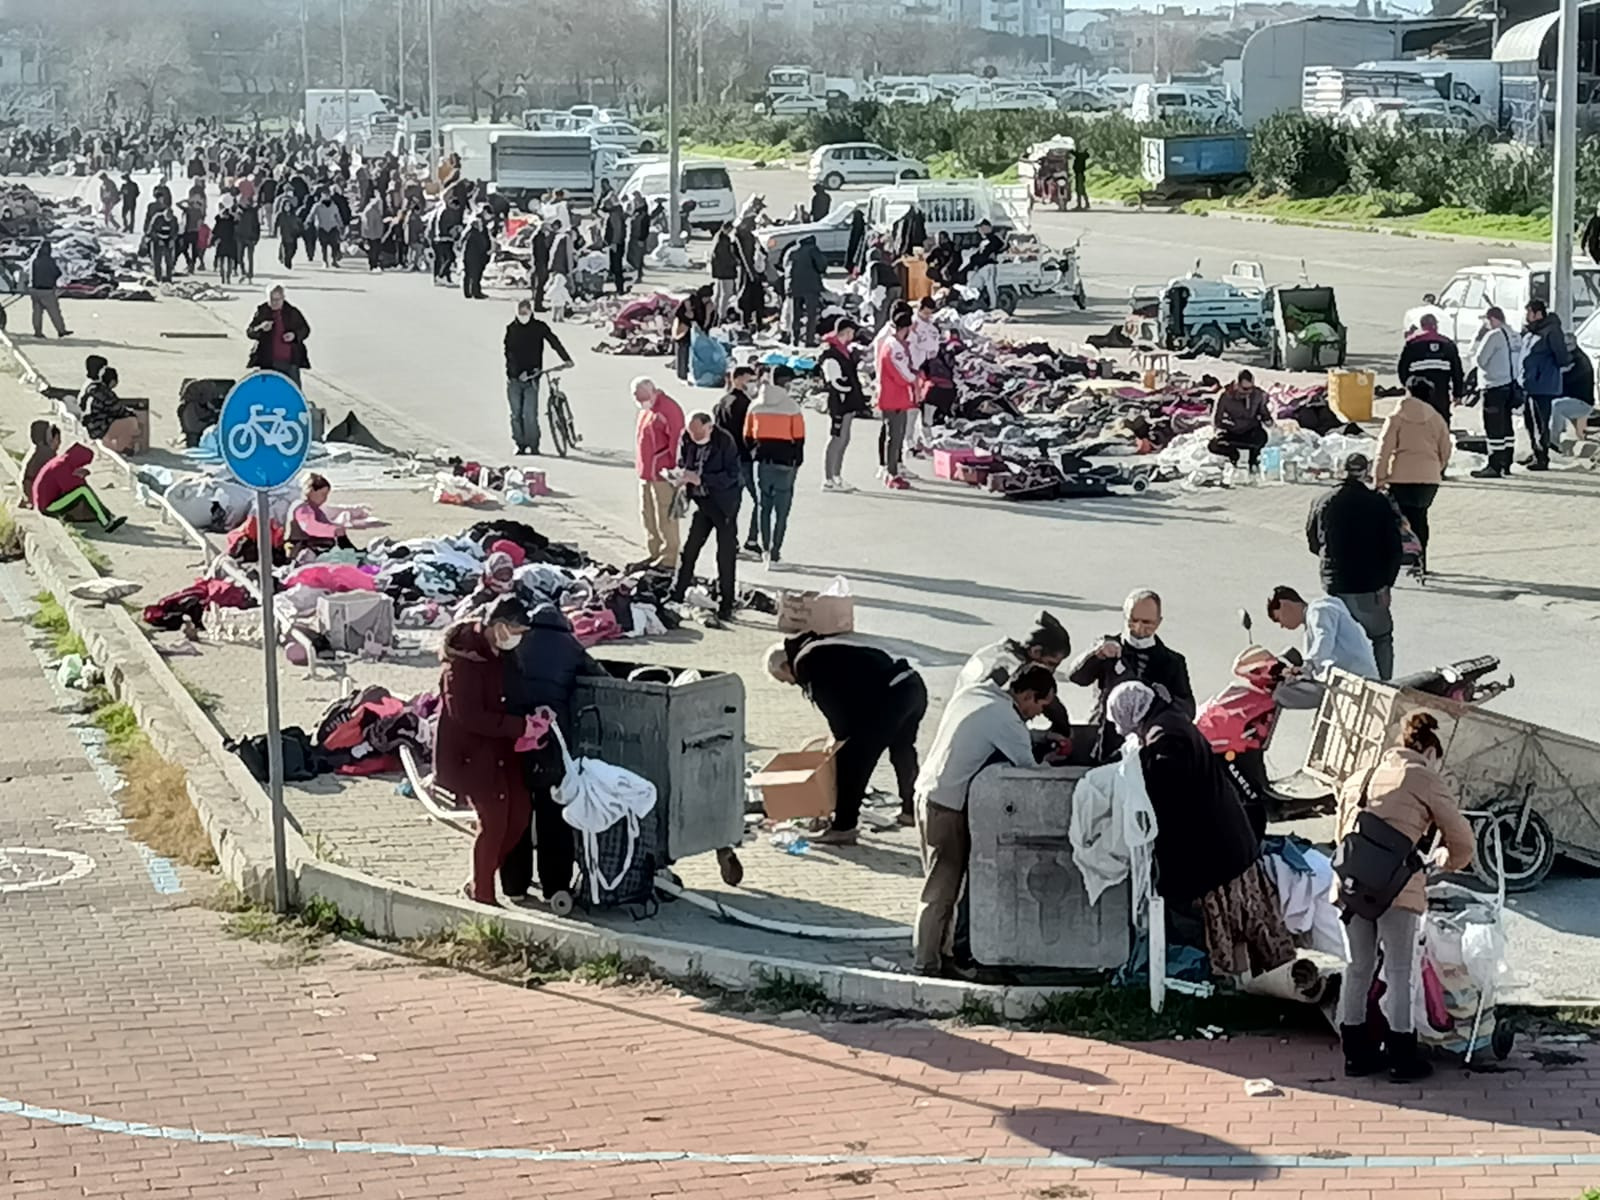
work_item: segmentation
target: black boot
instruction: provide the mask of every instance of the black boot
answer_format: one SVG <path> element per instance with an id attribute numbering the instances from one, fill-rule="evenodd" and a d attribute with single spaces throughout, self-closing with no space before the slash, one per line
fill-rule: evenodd
<path id="1" fill-rule="evenodd" d="M 1344 1055 L 1344 1073 L 1346 1077 L 1355 1078 L 1367 1077 L 1382 1070 L 1384 1061 L 1368 1025 L 1340 1025 L 1340 1040 Z"/>
<path id="2" fill-rule="evenodd" d="M 1433 1075 L 1433 1065 L 1419 1053 L 1418 1040 L 1416 1032 L 1402 1033 L 1391 1031 L 1386 1039 L 1389 1065 L 1389 1078 L 1391 1082 L 1400 1083 L 1417 1082 Z"/>

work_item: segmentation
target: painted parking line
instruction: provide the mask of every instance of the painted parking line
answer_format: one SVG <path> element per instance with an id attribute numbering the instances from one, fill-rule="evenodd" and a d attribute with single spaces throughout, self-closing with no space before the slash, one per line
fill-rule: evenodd
<path id="1" fill-rule="evenodd" d="M 978 1155 L 973 1156 L 741 1153 L 719 1154 L 680 1150 L 611 1151 L 595 1150 L 556 1151 L 516 1147 L 475 1148 L 423 1143 L 391 1143 L 222 1132 L 138 1123 L 34 1105 L 0 1097 L 0 1115 L 119 1136 L 183 1143 L 357 1155 L 590 1164 L 669 1163 L 766 1166 L 951 1167 L 1001 1169 L 1085 1170 L 1089 1169 L 1166 1170 L 1221 1168 L 1319 1172 L 1477 1167 L 1600 1166 L 1600 1154 L 1362 1155 L 1335 1158 L 1307 1155 L 1145 1155 L 1092 1158 L 1052 1154 L 1032 1156 Z"/>

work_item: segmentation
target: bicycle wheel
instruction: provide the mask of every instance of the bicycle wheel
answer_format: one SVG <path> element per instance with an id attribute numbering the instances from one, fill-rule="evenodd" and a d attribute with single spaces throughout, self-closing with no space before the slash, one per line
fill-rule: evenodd
<path id="1" fill-rule="evenodd" d="M 559 456 L 565 458 L 568 454 L 574 440 L 571 422 L 570 410 L 564 396 L 552 397 L 549 409 L 549 414 L 552 438 Z"/>

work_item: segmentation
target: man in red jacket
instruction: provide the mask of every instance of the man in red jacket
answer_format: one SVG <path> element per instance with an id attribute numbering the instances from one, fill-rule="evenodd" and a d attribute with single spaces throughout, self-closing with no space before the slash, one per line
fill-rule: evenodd
<path id="1" fill-rule="evenodd" d="M 893 332 L 879 339 L 876 354 L 876 362 L 879 390 L 877 405 L 882 415 L 887 433 L 884 463 L 887 487 L 902 490 L 910 487 L 902 472 L 904 444 L 910 414 L 917 402 L 918 376 L 912 364 L 908 344 L 912 329 L 913 317 L 909 309 L 899 309 L 893 318 Z"/>
<path id="2" fill-rule="evenodd" d="M 633 380 L 633 395 L 639 409 L 636 428 L 636 472 L 640 481 L 642 522 L 646 539 L 646 564 L 676 570 L 680 545 L 678 523 L 671 511 L 675 487 L 664 474 L 677 468 L 679 442 L 686 426 L 682 409 L 671 397 L 658 390 L 651 379 L 642 376 Z"/>

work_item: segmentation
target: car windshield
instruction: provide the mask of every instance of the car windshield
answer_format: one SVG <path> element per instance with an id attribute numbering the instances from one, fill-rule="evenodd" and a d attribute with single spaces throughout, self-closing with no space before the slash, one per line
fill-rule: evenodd
<path id="1" fill-rule="evenodd" d="M 725 167 L 698 167 L 685 169 L 682 176 L 682 187 L 684 191 L 731 190 L 731 181 Z"/>

